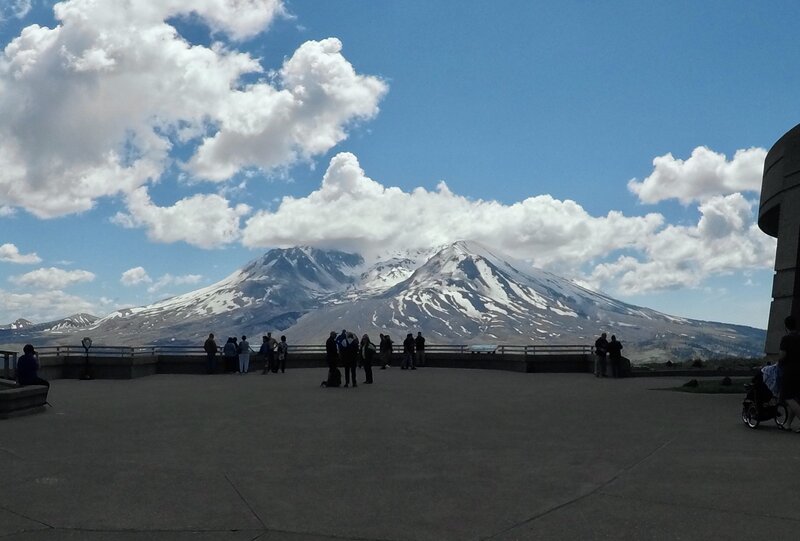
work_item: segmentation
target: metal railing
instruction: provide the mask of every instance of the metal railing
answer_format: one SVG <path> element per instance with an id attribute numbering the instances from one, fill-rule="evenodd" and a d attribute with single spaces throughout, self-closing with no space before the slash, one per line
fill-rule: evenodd
<path id="1" fill-rule="evenodd" d="M 493 345 L 428 344 L 425 348 L 425 353 L 458 354 L 484 354 L 525 356 L 544 355 L 585 355 L 592 354 L 594 350 L 593 345 L 578 344 L 554 345 Z M 140 346 L 115 346 L 93 345 L 89 351 L 90 357 L 108 357 L 131 358 L 164 355 L 189 356 L 204 356 L 205 352 L 202 345 L 162 345 Z M 37 349 L 38 354 L 43 357 L 85 356 L 85 351 L 82 346 L 59 345 L 61 346 L 45 346 Z M 288 354 L 324 354 L 326 349 L 324 344 L 289 345 Z M 402 354 L 402 344 L 394 344 L 393 353 Z M 7 351 L 16 359 L 16 353 Z M 258 347 L 253 347 L 254 351 L 258 352 Z M 7 352 L 0 351 L 0 355 Z M 220 346 L 219 353 L 223 352 Z"/>
<path id="2" fill-rule="evenodd" d="M 592 345 L 575 344 L 559 345 L 437 345 L 426 345 L 425 350 L 426 353 L 447 353 L 470 354 L 488 354 L 511 355 L 529 356 L 536 355 L 554 355 L 575 354 L 579 355 L 592 354 L 594 350 Z"/>
<path id="3" fill-rule="evenodd" d="M 3 359 L 3 375 L 4 379 L 11 379 L 16 376 L 17 358 L 18 354 L 17 352 L 7 351 L 0 350 L 0 355 Z"/>

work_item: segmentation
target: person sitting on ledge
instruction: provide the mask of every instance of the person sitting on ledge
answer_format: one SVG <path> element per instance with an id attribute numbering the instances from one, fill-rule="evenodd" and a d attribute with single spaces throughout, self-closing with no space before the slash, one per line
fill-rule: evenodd
<path id="1" fill-rule="evenodd" d="M 23 349 L 24 354 L 19 359 L 17 363 L 17 381 L 20 386 L 37 385 L 43 385 L 49 388 L 50 385 L 48 381 L 38 377 L 38 369 L 39 367 L 38 356 L 31 344 L 26 344 Z"/>

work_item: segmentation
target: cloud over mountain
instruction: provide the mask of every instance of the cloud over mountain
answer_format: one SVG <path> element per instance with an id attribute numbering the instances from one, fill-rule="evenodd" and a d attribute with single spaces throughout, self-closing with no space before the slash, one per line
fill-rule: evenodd
<path id="1" fill-rule="evenodd" d="M 695 226 L 666 224 L 663 215 L 655 213 L 630 217 L 613 210 L 605 216 L 593 216 L 577 203 L 569 200 L 561 201 L 547 195 L 532 197 L 510 205 L 494 201 L 474 200 L 452 193 L 443 181 L 434 192 L 420 188 L 407 192 L 395 187 L 386 187 L 365 175 L 354 154 L 340 153 L 332 159 L 319 188 L 303 198 L 284 197 L 274 211 L 260 211 L 246 221 L 242 241 L 249 246 L 288 246 L 299 243 L 323 247 L 327 246 L 373 254 L 395 249 L 429 248 L 469 237 L 540 267 L 556 270 L 593 287 L 605 288 L 629 294 L 682 286 L 694 287 L 710 276 L 746 269 L 769 268 L 774 256 L 774 241 L 757 230 L 752 203 L 738 193 L 706 199 L 699 207 L 700 217 Z"/>

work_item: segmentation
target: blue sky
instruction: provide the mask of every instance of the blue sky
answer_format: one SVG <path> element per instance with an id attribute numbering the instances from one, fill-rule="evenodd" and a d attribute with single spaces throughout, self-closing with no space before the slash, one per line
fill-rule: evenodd
<path id="1" fill-rule="evenodd" d="M 85 310 L 101 316 L 120 307 L 144 304 L 215 282 L 274 245 L 309 244 L 371 253 L 471 238 L 625 300 L 677 315 L 766 327 L 775 243 L 754 228 L 764 151 L 797 122 L 798 57 L 793 25 L 800 11 L 795 2 L 649 2 L 307 1 L 252 0 L 243 3 L 177 0 L 145 2 L 124 9 L 112 1 L 70 0 L 53 9 L 53 2 L 14 0 L 3 5 L 0 35 L 0 221 L 0 325 L 21 317 L 39 321 Z"/>

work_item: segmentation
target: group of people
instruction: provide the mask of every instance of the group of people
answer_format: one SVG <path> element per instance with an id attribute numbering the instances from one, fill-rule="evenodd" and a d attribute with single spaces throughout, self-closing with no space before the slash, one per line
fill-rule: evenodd
<path id="1" fill-rule="evenodd" d="M 595 362 L 594 373 L 596 377 L 607 377 L 607 369 L 610 364 L 611 378 L 618 378 L 622 376 L 622 357 L 621 353 L 623 346 L 621 342 L 617 340 L 616 336 L 612 334 L 610 342 L 607 338 L 607 333 L 603 332 L 595 343 Z"/>
<path id="2" fill-rule="evenodd" d="M 374 380 L 372 368 L 376 360 L 382 369 L 386 369 L 390 366 L 394 344 L 389 335 L 380 334 L 379 342 L 377 346 L 373 343 L 368 335 L 364 334 L 360 339 L 353 333 L 345 329 L 339 334 L 332 330 L 326 342 L 326 360 L 328 367 L 328 376 L 322 386 L 337 387 L 341 385 L 341 374 L 338 369 L 339 365 L 344 368 L 345 380 L 344 387 L 357 387 L 356 370 L 359 365 L 363 368 L 365 375 L 364 384 L 372 384 Z M 417 365 L 424 365 L 425 339 L 420 331 L 416 337 L 409 333 L 403 343 L 403 362 L 400 369 L 407 369 L 416 370 Z"/>
<path id="3" fill-rule="evenodd" d="M 224 363 L 224 371 L 229 373 L 248 374 L 250 367 L 250 355 L 255 352 L 244 334 L 239 341 L 236 337 L 229 337 L 221 350 Z M 288 343 L 285 335 L 280 337 L 280 341 L 275 340 L 269 331 L 262 339 L 262 343 L 257 353 L 264 357 L 265 363 L 262 374 L 269 372 L 276 373 L 280 371 L 285 373 L 288 350 Z M 204 344 L 204 350 L 207 356 L 207 373 L 212 374 L 217 372 L 217 355 L 221 351 L 215 340 L 214 334 L 210 333 Z"/>

